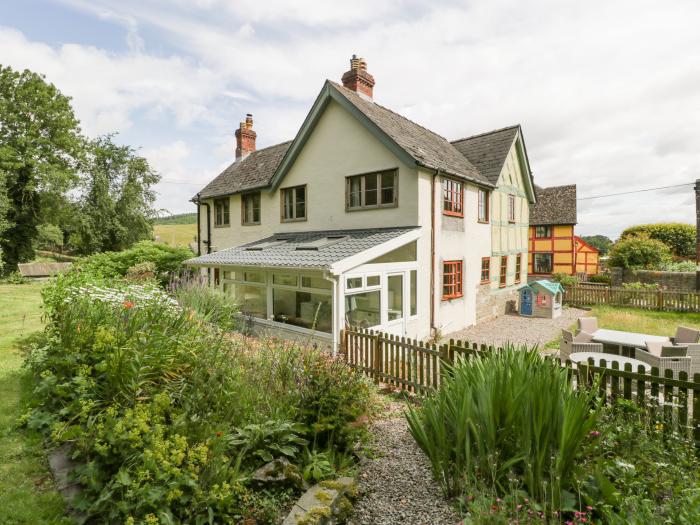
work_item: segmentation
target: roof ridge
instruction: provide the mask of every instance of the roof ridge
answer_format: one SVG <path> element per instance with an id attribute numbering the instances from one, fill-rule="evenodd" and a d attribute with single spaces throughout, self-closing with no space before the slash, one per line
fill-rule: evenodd
<path id="1" fill-rule="evenodd" d="M 430 129 L 399 113 L 385 106 L 374 101 L 374 100 L 371 101 L 358 97 L 365 101 L 373 104 L 401 118 L 410 122 L 415 125 L 436 136 L 444 140 L 449 143 L 451 142 L 445 137 Z M 326 79 L 331 83 L 338 87 L 348 91 L 354 93 L 353 91 L 329 79 Z"/>
<path id="2" fill-rule="evenodd" d="M 504 131 L 521 127 L 520 124 L 515 124 L 513 125 L 507 126 L 493 130 L 485 132 L 450 141 L 451 144 L 455 144 L 454 143 L 481 137 L 492 134 Z"/>

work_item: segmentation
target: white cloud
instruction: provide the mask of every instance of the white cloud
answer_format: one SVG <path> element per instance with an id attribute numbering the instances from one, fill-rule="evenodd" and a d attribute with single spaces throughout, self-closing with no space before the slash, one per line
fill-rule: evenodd
<path id="1" fill-rule="evenodd" d="M 687 0 L 668 3 L 627 0 L 595 4 L 543 1 L 436 2 L 428 4 L 407 0 L 360 0 L 350 3 L 306 0 L 245 2 L 217 0 L 90 0 L 62 0 L 74 8 L 119 21 L 134 42 L 129 53 L 117 55 L 104 50 L 67 44 L 57 49 L 24 39 L 20 33 L 0 32 L 0 53 L 13 63 L 41 70 L 75 99 L 79 115 L 89 129 L 120 129 L 141 123 L 135 112 L 145 110 L 153 122 L 172 114 L 185 132 L 198 125 L 187 159 L 197 176 L 210 177 L 232 158 L 232 131 L 245 112 L 254 112 L 260 146 L 293 137 L 325 78 L 339 79 L 353 52 L 366 57 L 377 82 L 375 99 L 445 136 L 455 138 L 518 122 L 522 123 L 536 181 L 540 184 L 577 183 L 579 196 L 596 195 L 639 188 L 691 182 L 700 172 L 700 89 L 700 34 L 697 30 L 700 4 Z M 694 220 L 692 193 L 675 191 L 580 202 L 578 232 L 615 234 L 634 222 L 664 220 Z M 148 43 L 157 37 L 175 50 L 168 58 L 150 54 Z"/>

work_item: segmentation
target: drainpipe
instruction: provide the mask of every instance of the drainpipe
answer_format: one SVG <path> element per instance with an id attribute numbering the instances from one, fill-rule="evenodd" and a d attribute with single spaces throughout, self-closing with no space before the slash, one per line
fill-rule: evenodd
<path id="1" fill-rule="evenodd" d="M 201 238 L 200 213 L 200 209 L 199 192 L 193 201 L 196 205 L 197 209 L 196 214 L 197 212 L 197 255 L 201 257 Z"/>
<path id="2" fill-rule="evenodd" d="M 207 202 L 203 203 L 206 208 L 207 226 L 207 237 L 206 241 L 204 241 L 207 246 L 207 254 L 211 253 L 211 225 L 210 208 L 210 204 Z"/>
<path id="3" fill-rule="evenodd" d="M 436 273 L 435 262 L 435 240 L 436 236 L 435 231 L 435 203 L 436 193 L 435 186 L 436 180 L 441 170 L 436 169 L 432 177 L 431 190 L 431 204 L 430 208 L 431 212 L 431 235 L 430 258 L 430 325 L 431 333 L 435 333 L 436 328 L 435 323 L 435 277 Z"/>

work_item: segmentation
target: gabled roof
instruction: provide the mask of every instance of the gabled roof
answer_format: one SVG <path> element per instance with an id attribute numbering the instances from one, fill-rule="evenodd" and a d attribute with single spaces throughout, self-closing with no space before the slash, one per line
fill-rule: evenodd
<path id="1" fill-rule="evenodd" d="M 576 194 L 576 185 L 564 185 L 546 188 L 535 186 L 535 190 L 537 201 L 535 205 L 530 209 L 530 225 L 575 225 L 577 221 Z"/>
<path id="2" fill-rule="evenodd" d="M 529 286 L 533 288 L 542 288 L 554 295 L 559 292 L 564 293 L 564 289 L 562 285 L 558 282 L 547 280 L 540 280 L 529 283 Z"/>
<path id="3" fill-rule="evenodd" d="M 418 231 L 418 227 L 394 227 L 386 228 L 314 231 L 310 232 L 290 232 L 280 233 L 246 244 L 193 258 L 185 261 L 185 265 L 201 266 L 224 265 L 316 269 L 329 269 L 333 264 L 390 241 L 410 232 Z"/>
<path id="4" fill-rule="evenodd" d="M 209 198 L 232 194 L 255 189 L 263 188 L 269 185 L 273 176 L 292 141 L 282 143 L 251 152 L 246 158 L 233 163 L 199 192 L 198 198 Z"/>
<path id="5" fill-rule="evenodd" d="M 508 154 L 520 128 L 519 124 L 512 126 L 453 141 L 450 143 L 475 166 L 485 178 L 495 185 L 498 181 L 499 177 Z"/>

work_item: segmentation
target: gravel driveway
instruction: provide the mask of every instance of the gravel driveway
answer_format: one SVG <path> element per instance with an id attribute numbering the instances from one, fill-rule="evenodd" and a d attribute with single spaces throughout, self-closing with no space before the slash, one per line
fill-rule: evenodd
<path id="1" fill-rule="evenodd" d="M 542 350 L 547 343 L 558 338 L 562 329 L 568 329 L 579 318 L 588 315 L 588 311 L 576 308 L 564 307 L 560 317 L 555 319 L 535 318 L 523 317 L 516 314 L 510 314 L 502 315 L 491 320 L 481 322 L 471 327 L 445 335 L 444 340 L 454 339 L 459 340 L 465 340 L 471 343 L 486 344 L 497 346 L 502 346 L 507 342 L 531 346 L 538 344 Z"/>
<path id="2" fill-rule="evenodd" d="M 461 519 L 444 498 L 432 475 L 428 460 L 416 444 L 409 432 L 406 421 L 402 414 L 403 405 L 392 402 L 386 411 L 386 417 L 373 423 L 370 427 L 374 437 L 373 450 L 376 456 L 367 460 L 361 465 L 357 480 L 362 495 L 355 505 L 353 514 L 348 523 L 352 525 L 454 525 Z"/>

